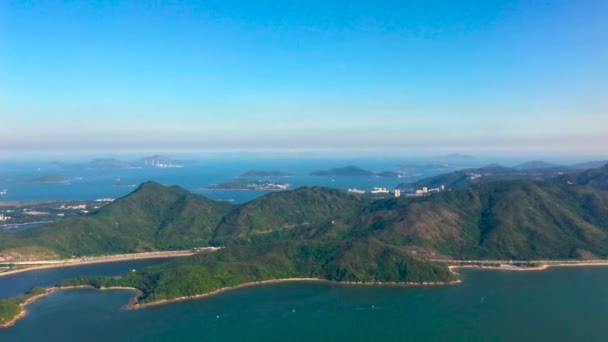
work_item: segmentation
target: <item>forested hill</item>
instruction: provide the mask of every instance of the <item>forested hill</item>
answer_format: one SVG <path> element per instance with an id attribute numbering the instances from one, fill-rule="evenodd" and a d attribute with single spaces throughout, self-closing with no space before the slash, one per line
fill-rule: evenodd
<path id="1" fill-rule="evenodd" d="M 22 256 L 45 258 L 52 256 L 92 255 L 178 249 L 208 246 L 231 246 L 290 241 L 349 241 L 368 237 L 389 245 L 430 257 L 531 259 L 608 257 L 608 192 L 594 187 L 608 170 L 603 168 L 589 172 L 589 183 L 548 181 L 538 182 L 524 180 L 491 182 L 457 190 L 441 192 L 427 197 L 374 200 L 352 195 L 340 190 L 318 187 L 307 187 L 269 194 L 238 206 L 211 200 L 177 187 L 168 187 L 152 182 L 144 183 L 134 192 L 87 216 L 62 220 L 39 228 L 13 233 L 0 233 L 0 258 L 11 260 Z"/>

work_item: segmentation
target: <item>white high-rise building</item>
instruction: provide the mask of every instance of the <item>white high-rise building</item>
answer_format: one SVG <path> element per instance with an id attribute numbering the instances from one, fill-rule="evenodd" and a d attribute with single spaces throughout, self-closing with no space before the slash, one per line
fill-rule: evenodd
<path id="1" fill-rule="evenodd" d="M 396 189 L 394 192 L 395 197 L 400 197 L 401 194 L 399 189 Z"/>

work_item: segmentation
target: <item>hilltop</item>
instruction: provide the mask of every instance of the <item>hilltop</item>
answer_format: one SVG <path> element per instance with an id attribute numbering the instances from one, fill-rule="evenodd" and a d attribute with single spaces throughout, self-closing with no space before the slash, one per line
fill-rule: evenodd
<path id="1" fill-rule="evenodd" d="M 152 182 L 146 182 L 128 195 L 113 202 L 86 216 L 71 217 L 33 229 L 21 232 L 0 234 L 0 261 L 8 255 L 20 255 L 19 250 L 27 251 L 27 257 L 36 257 L 29 251 L 37 250 L 39 254 L 53 253 L 63 257 L 176 249 L 185 249 L 207 244 L 215 227 L 224 215 L 234 207 L 226 202 L 215 201 L 196 195 L 176 186 L 168 187 Z"/>
<path id="2" fill-rule="evenodd" d="M 532 168 L 528 169 L 523 166 L 519 168 L 510 168 L 495 164 L 477 168 L 469 168 L 422 179 L 412 182 L 400 183 L 395 187 L 399 189 L 410 192 L 423 187 L 436 188 L 442 185 L 449 189 L 460 189 L 472 186 L 478 184 L 498 181 L 519 180 L 534 180 L 539 181 L 548 180 L 565 173 L 576 172 L 571 169 L 567 168 L 545 167 L 547 168 Z"/>
<path id="3" fill-rule="evenodd" d="M 293 190 L 271 193 L 240 205 L 214 201 L 177 187 L 168 187 L 152 182 L 144 183 L 134 192 L 88 215 L 68 218 L 36 229 L 0 235 L 0 257 L 7 258 L 18 256 L 21 250 L 33 258 L 33 249 L 42 255 L 54 254 L 61 256 L 107 254 L 190 248 L 206 246 L 231 246 L 291 240 L 339 241 L 365 237 L 372 237 L 388 244 L 398 246 L 430 256 L 441 256 L 451 258 L 509 258 L 520 259 L 583 258 L 587 256 L 608 256 L 604 245 L 608 228 L 608 193 L 602 190 L 608 167 L 582 172 L 575 178 L 579 182 L 514 180 L 481 183 L 462 189 L 444 192 L 421 198 L 398 198 L 375 200 L 353 195 L 340 190 L 320 187 L 303 187 Z"/>

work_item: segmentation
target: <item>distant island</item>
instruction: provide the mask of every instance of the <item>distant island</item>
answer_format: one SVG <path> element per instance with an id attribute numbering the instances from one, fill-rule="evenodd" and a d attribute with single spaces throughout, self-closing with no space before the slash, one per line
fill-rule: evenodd
<path id="1" fill-rule="evenodd" d="M 246 179 L 239 178 L 223 183 L 210 185 L 201 189 L 206 190 L 245 190 L 266 191 L 288 190 L 290 184 L 282 183 L 277 183 L 272 181 L 264 180 L 251 181 Z"/>
<path id="2" fill-rule="evenodd" d="M 46 175 L 48 176 L 44 176 L 36 178 L 25 180 L 24 183 L 31 184 L 64 184 L 69 182 L 69 180 L 60 176 L 52 175 Z"/>
<path id="3" fill-rule="evenodd" d="M 149 156 L 136 161 L 128 161 L 111 158 L 97 158 L 87 163 L 77 164 L 68 164 L 57 162 L 53 163 L 63 169 L 123 169 L 146 168 L 179 168 L 184 167 L 182 163 L 175 161 L 168 157 L 160 155 L 155 155 Z"/>
<path id="4" fill-rule="evenodd" d="M 349 166 L 338 168 L 334 168 L 326 170 L 322 170 L 316 171 L 311 173 L 312 176 L 321 176 L 344 177 L 378 177 L 395 178 L 399 178 L 404 177 L 404 172 L 389 171 L 385 171 L 377 173 L 355 166 Z"/>
<path id="5" fill-rule="evenodd" d="M 134 188 L 138 185 L 130 183 L 124 183 L 121 182 L 113 184 L 114 187 L 123 188 Z"/>
<path id="6" fill-rule="evenodd" d="M 294 175 L 293 174 L 277 171 L 261 171 L 251 170 L 238 176 L 238 178 L 284 178 L 291 177 Z"/>

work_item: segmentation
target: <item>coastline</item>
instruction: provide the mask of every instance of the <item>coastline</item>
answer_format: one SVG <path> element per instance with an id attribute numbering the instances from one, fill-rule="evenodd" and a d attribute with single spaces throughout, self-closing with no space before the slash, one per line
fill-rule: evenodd
<path id="1" fill-rule="evenodd" d="M 147 303 L 138 303 L 137 298 L 143 293 L 139 289 L 132 287 L 126 287 L 116 286 L 112 287 L 98 288 L 88 285 L 84 285 L 65 287 L 59 287 L 56 289 L 66 289 L 91 288 L 101 290 L 110 290 L 115 289 L 130 290 L 137 291 L 136 295 L 129 304 L 125 306 L 125 309 L 142 309 L 148 307 L 168 304 L 176 302 L 199 299 L 216 295 L 224 292 L 253 286 L 291 282 L 317 282 L 343 285 L 390 286 L 441 286 L 454 285 L 463 282 L 459 279 L 451 281 L 441 282 L 363 282 L 335 281 L 319 278 L 281 278 L 279 279 L 272 279 L 249 282 L 233 286 L 229 286 L 217 289 L 206 293 L 188 296 L 179 297 L 168 299 L 163 299 Z"/>
<path id="2" fill-rule="evenodd" d="M 30 266 L 0 273 L 0 277 L 26 272 L 38 270 L 64 267 L 68 267 L 85 265 L 103 263 L 107 263 L 124 261 L 163 258 L 184 257 L 194 255 L 200 251 L 177 251 L 155 252 L 140 253 L 124 254 L 112 256 L 94 257 L 86 259 L 71 259 L 51 260 L 26 263 L 5 263 L 8 264 Z"/>
<path id="3" fill-rule="evenodd" d="M 224 287 L 202 294 L 159 300 L 147 303 L 139 303 L 138 298 L 142 295 L 142 291 L 136 287 L 115 286 L 98 288 L 90 285 L 62 286 L 48 287 L 44 293 L 33 296 L 20 304 L 22 311 L 8 322 L 1 324 L 0 328 L 10 327 L 17 321 L 27 315 L 27 311 L 25 307 L 39 299 L 43 298 L 58 290 L 87 289 L 93 289 L 102 291 L 111 290 L 125 290 L 134 291 L 135 294 L 123 308 L 128 309 L 139 309 L 189 300 L 194 300 L 212 296 L 228 291 L 254 286 L 290 282 L 318 282 L 335 284 L 381 286 L 444 286 L 462 283 L 461 279 L 443 282 L 364 282 L 336 281 L 319 278 L 282 278 L 248 282 L 233 286 Z M 608 260 L 595 260 L 593 261 L 573 261 L 545 263 L 540 263 L 536 266 L 525 267 L 513 266 L 508 264 L 495 266 L 485 265 L 447 265 L 448 269 L 457 276 L 456 269 L 461 268 L 488 270 L 517 271 L 541 271 L 553 267 L 575 267 L 608 266 Z M 116 260 L 104 258 L 104 260 L 90 260 L 65 264 L 54 264 L 12 271 L 11 274 L 29 271 L 36 269 L 74 266 L 89 263 L 96 263 L 129 260 L 133 258 Z M 175 255 L 167 255 L 166 257 L 177 256 Z M 9 272 L 4 272 L 1 276 Z"/>
<path id="4" fill-rule="evenodd" d="M 100 291 L 115 290 L 125 290 L 134 291 L 135 294 L 123 308 L 128 310 L 135 309 L 143 309 L 149 307 L 190 300 L 194 300 L 212 296 L 228 291 L 247 287 L 288 282 L 318 282 L 336 284 L 379 286 L 441 286 L 454 285 L 463 282 L 459 279 L 445 282 L 361 282 L 335 281 L 318 278 L 281 278 L 249 282 L 233 286 L 224 287 L 202 294 L 160 300 L 148 303 L 138 303 L 138 298 L 143 294 L 140 289 L 133 287 L 120 286 L 102 287 L 98 288 L 90 285 L 58 286 L 47 288 L 45 292 L 27 299 L 25 302 L 20 304 L 22 311 L 8 322 L 4 324 L 0 325 L 0 329 L 12 326 L 20 319 L 27 315 L 26 306 L 59 290 L 95 289 Z"/>
<path id="5" fill-rule="evenodd" d="M 44 224 L 54 222 L 56 221 L 36 221 L 34 222 L 21 223 L 11 224 L 4 224 L 0 225 L 0 228 L 15 227 L 24 226 L 22 225 L 39 224 Z"/>
<path id="6" fill-rule="evenodd" d="M 26 316 L 27 314 L 26 306 L 36 301 L 49 295 L 56 290 L 54 289 L 56 288 L 50 288 L 45 291 L 46 292 L 31 297 L 19 305 L 21 309 L 21 312 L 6 323 L 0 324 L 0 329 L 2 328 L 6 328 L 12 326 L 20 319 Z"/>
<path id="7" fill-rule="evenodd" d="M 468 265 L 448 265 L 448 268 L 452 271 L 459 268 L 472 269 L 498 270 L 507 271 L 542 271 L 552 267 L 580 267 L 603 266 L 608 266 L 608 260 L 596 260 L 592 261 L 563 261 L 559 262 L 539 261 L 538 265 L 529 267 L 513 266 L 509 264 L 502 264 L 497 266 L 493 265 L 472 264 Z"/>

